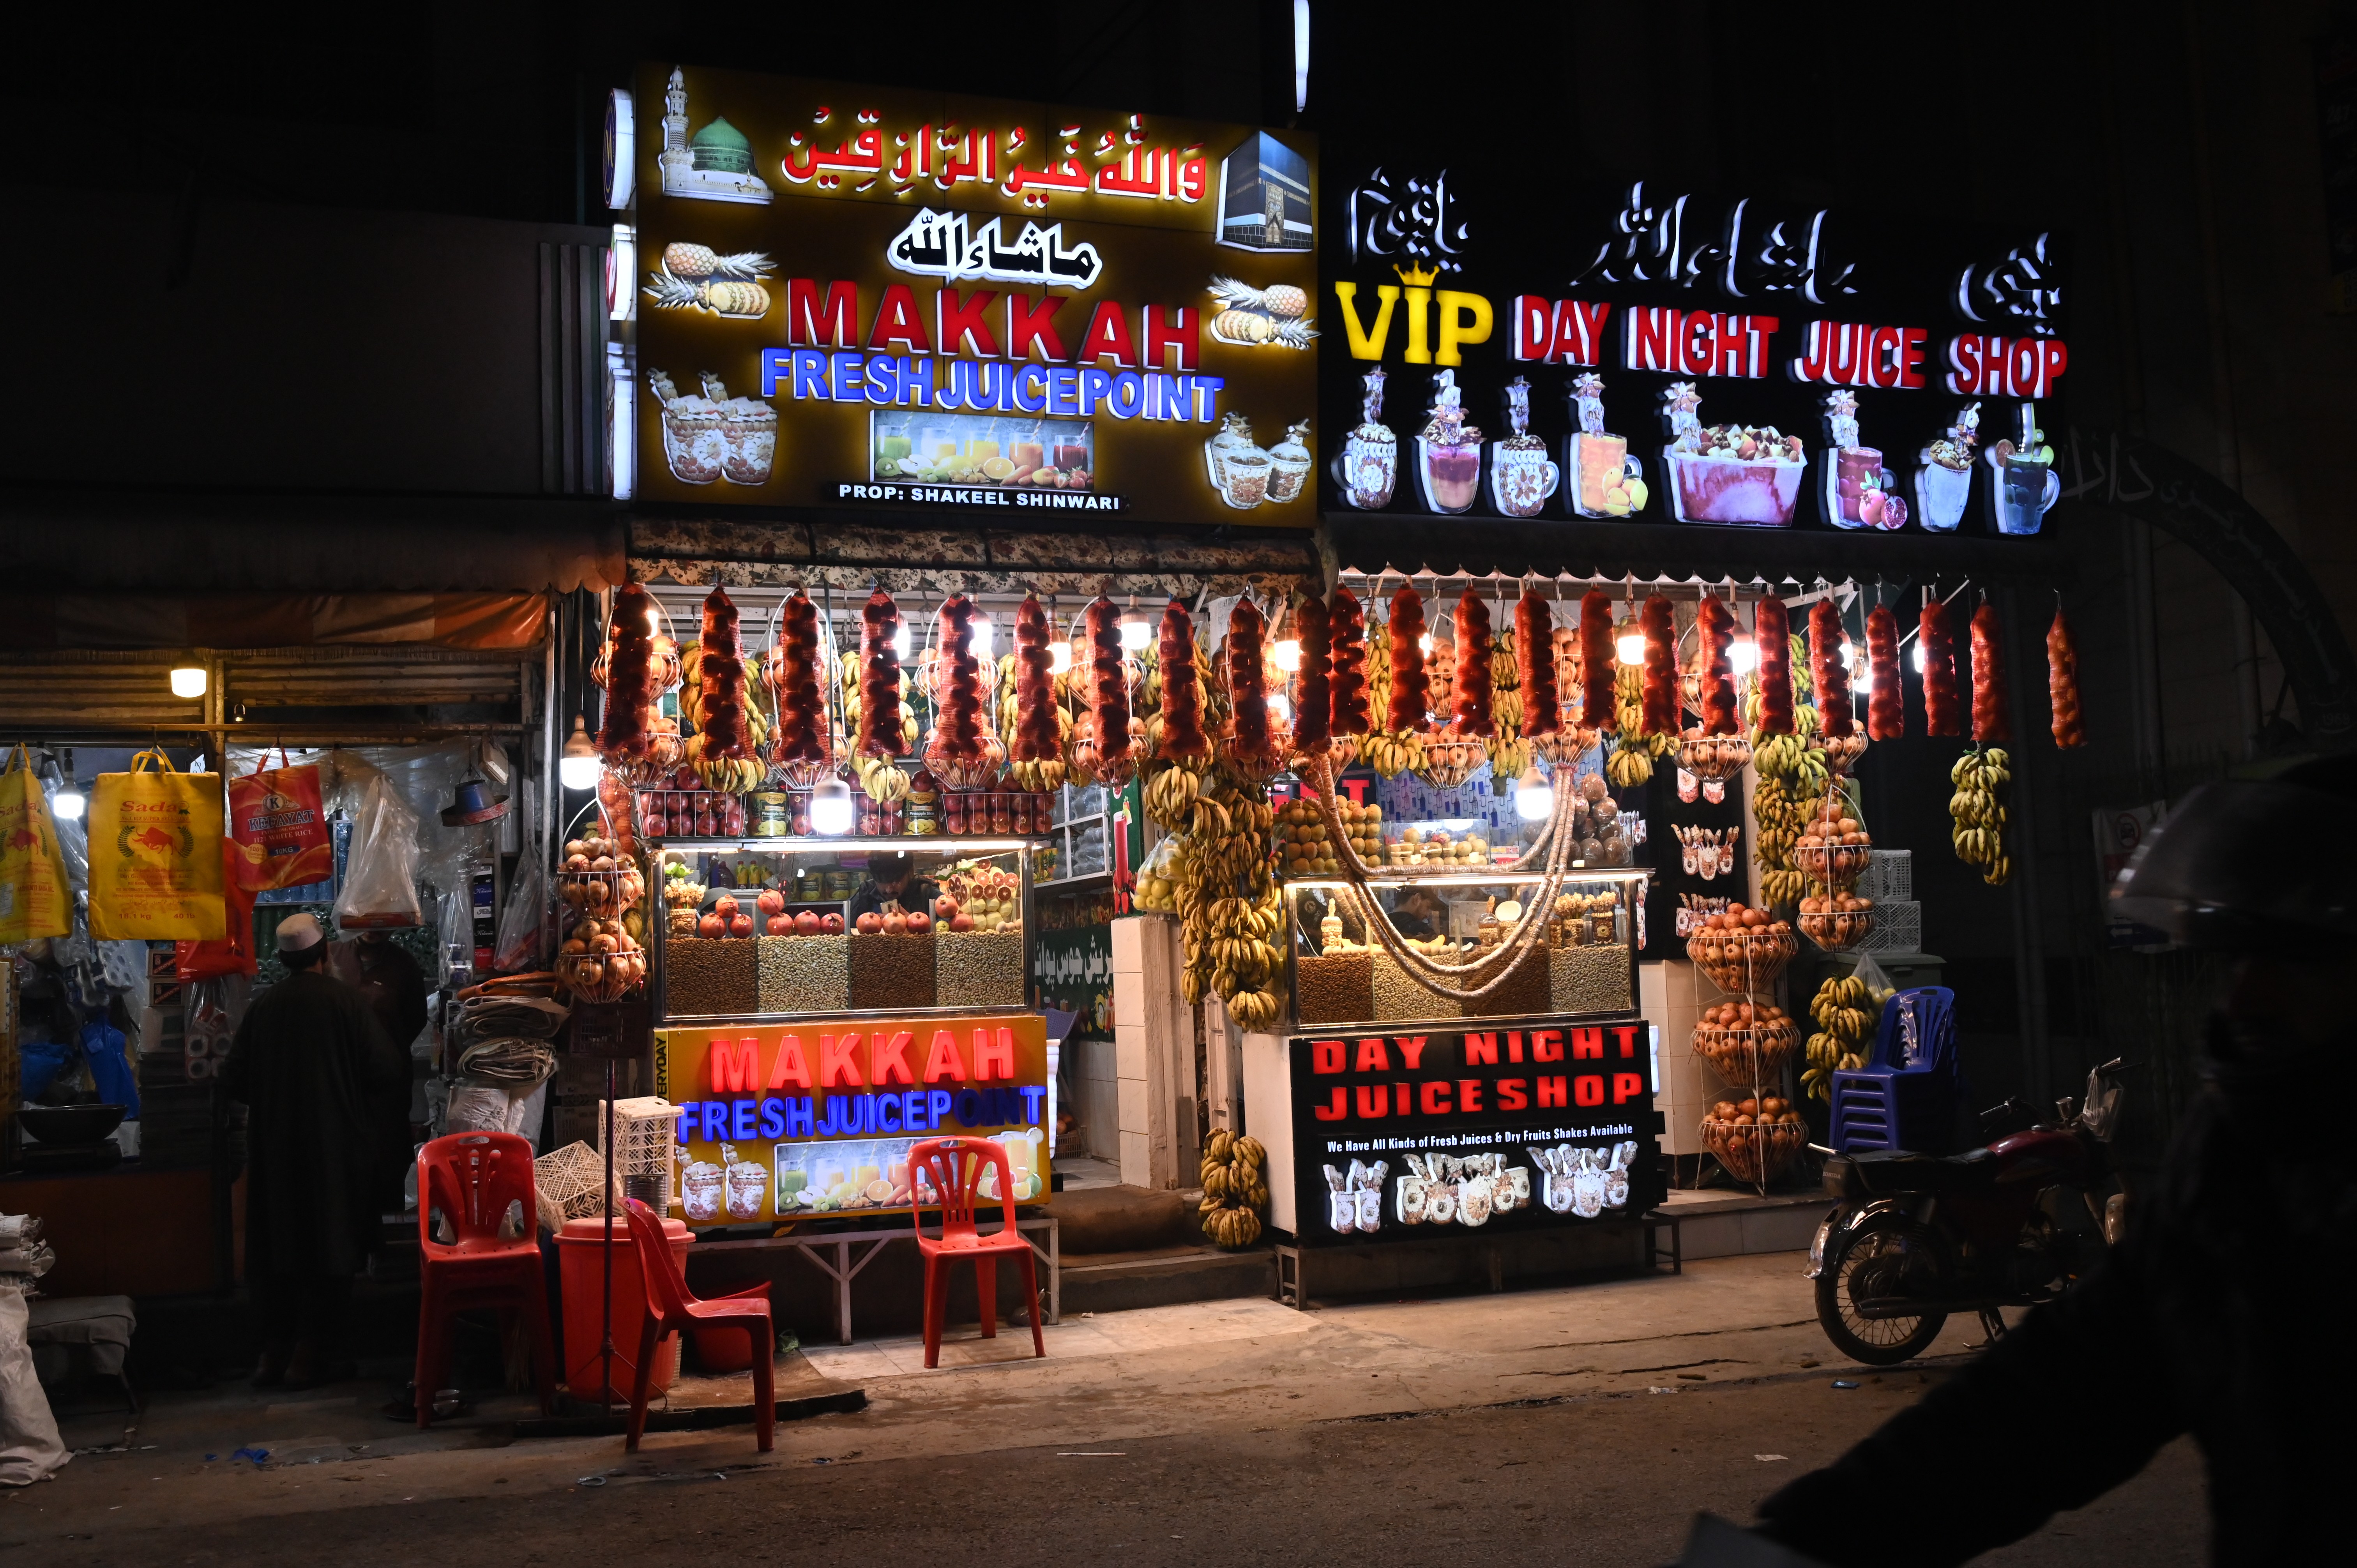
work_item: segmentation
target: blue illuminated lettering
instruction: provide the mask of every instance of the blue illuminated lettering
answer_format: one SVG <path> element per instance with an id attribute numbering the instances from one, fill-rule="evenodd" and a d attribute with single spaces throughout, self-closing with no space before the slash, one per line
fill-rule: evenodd
<path id="1" fill-rule="evenodd" d="M 1125 420 L 1135 417 L 1140 412 L 1145 401 L 1145 379 L 1136 371 L 1124 371 L 1114 377 L 1112 389 L 1104 407 L 1115 417 Z"/>
<path id="2" fill-rule="evenodd" d="M 861 354 L 847 351 L 834 353 L 830 359 L 831 375 L 834 389 L 833 401 L 847 403 L 862 403 L 866 401 L 865 383 L 862 372 L 864 360 Z"/>

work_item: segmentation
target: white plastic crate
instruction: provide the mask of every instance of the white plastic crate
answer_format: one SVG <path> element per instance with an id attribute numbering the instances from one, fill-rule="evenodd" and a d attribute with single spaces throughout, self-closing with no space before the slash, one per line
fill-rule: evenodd
<path id="1" fill-rule="evenodd" d="M 1921 950 L 1921 903 L 1907 899 L 1876 900 L 1868 930 L 1856 950 L 1870 952 L 1917 952 Z"/>
<path id="2" fill-rule="evenodd" d="M 1911 850 L 1877 850 L 1869 851 L 1869 864 L 1860 875 L 1856 890 L 1858 896 L 1874 900 L 1878 906 L 1887 901 L 1903 901 L 1911 899 Z"/>
<path id="3" fill-rule="evenodd" d="M 658 1096 L 617 1100 L 613 1106 L 617 1132 L 614 1166 L 617 1195 L 621 1195 L 625 1179 L 633 1176 L 655 1177 L 661 1184 L 660 1201 L 652 1206 L 660 1213 L 668 1213 L 675 1200 L 674 1165 L 678 1128 L 678 1108 Z M 598 1113 L 600 1134 L 598 1149 L 601 1158 L 605 1145 L 605 1110 L 601 1101 Z"/>

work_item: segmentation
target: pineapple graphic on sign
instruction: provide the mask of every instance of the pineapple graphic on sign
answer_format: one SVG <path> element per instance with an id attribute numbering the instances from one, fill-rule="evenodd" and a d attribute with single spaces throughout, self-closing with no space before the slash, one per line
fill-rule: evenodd
<path id="1" fill-rule="evenodd" d="M 674 242 L 664 246 L 662 269 L 650 274 L 645 295 L 662 308 L 702 308 L 726 318 L 753 319 L 765 316 L 770 305 L 770 294 L 759 281 L 776 269 L 769 253 L 757 252 L 722 253 L 700 243 Z"/>
<path id="2" fill-rule="evenodd" d="M 1306 315 L 1309 302 L 1306 291 L 1292 285 L 1275 285 L 1263 290 L 1232 277 L 1214 275 L 1208 290 L 1222 307 L 1210 325 L 1214 339 L 1234 346 L 1277 346 L 1305 349 L 1319 335 Z"/>

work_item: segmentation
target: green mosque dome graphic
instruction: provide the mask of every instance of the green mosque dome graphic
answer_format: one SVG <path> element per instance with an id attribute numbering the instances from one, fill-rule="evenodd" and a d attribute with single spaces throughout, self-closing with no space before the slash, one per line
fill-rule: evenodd
<path id="1" fill-rule="evenodd" d="M 753 170 L 753 156 L 749 140 L 724 118 L 716 118 L 694 134 L 690 144 L 694 167 L 698 170 L 735 175 L 748 175 Z"/>

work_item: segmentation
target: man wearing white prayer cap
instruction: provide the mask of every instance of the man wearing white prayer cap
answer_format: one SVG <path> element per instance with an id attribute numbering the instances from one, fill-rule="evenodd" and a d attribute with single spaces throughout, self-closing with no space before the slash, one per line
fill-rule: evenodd
<path id="1" fill-rule="evenodd" d="M 353 1278 L 377 1242 L 388 1176 L 407 1154 L 387 1133 L 408 1100 L 408 1058 L 385 1035 L 361 993 L 324 972 L 328 937 L 317 917 L 307 912 L 290 916 L 276 927 L 276 955 L 288 977 L 257 994 L 241 1025 L 220 1079 L 227 1093 L 249 1105 L 246 1213 L 246 1273 L 261 1318 L 263 1348 L 255 1385 L 305 1387 L 350 1375 L 342 1334 Z"/>

